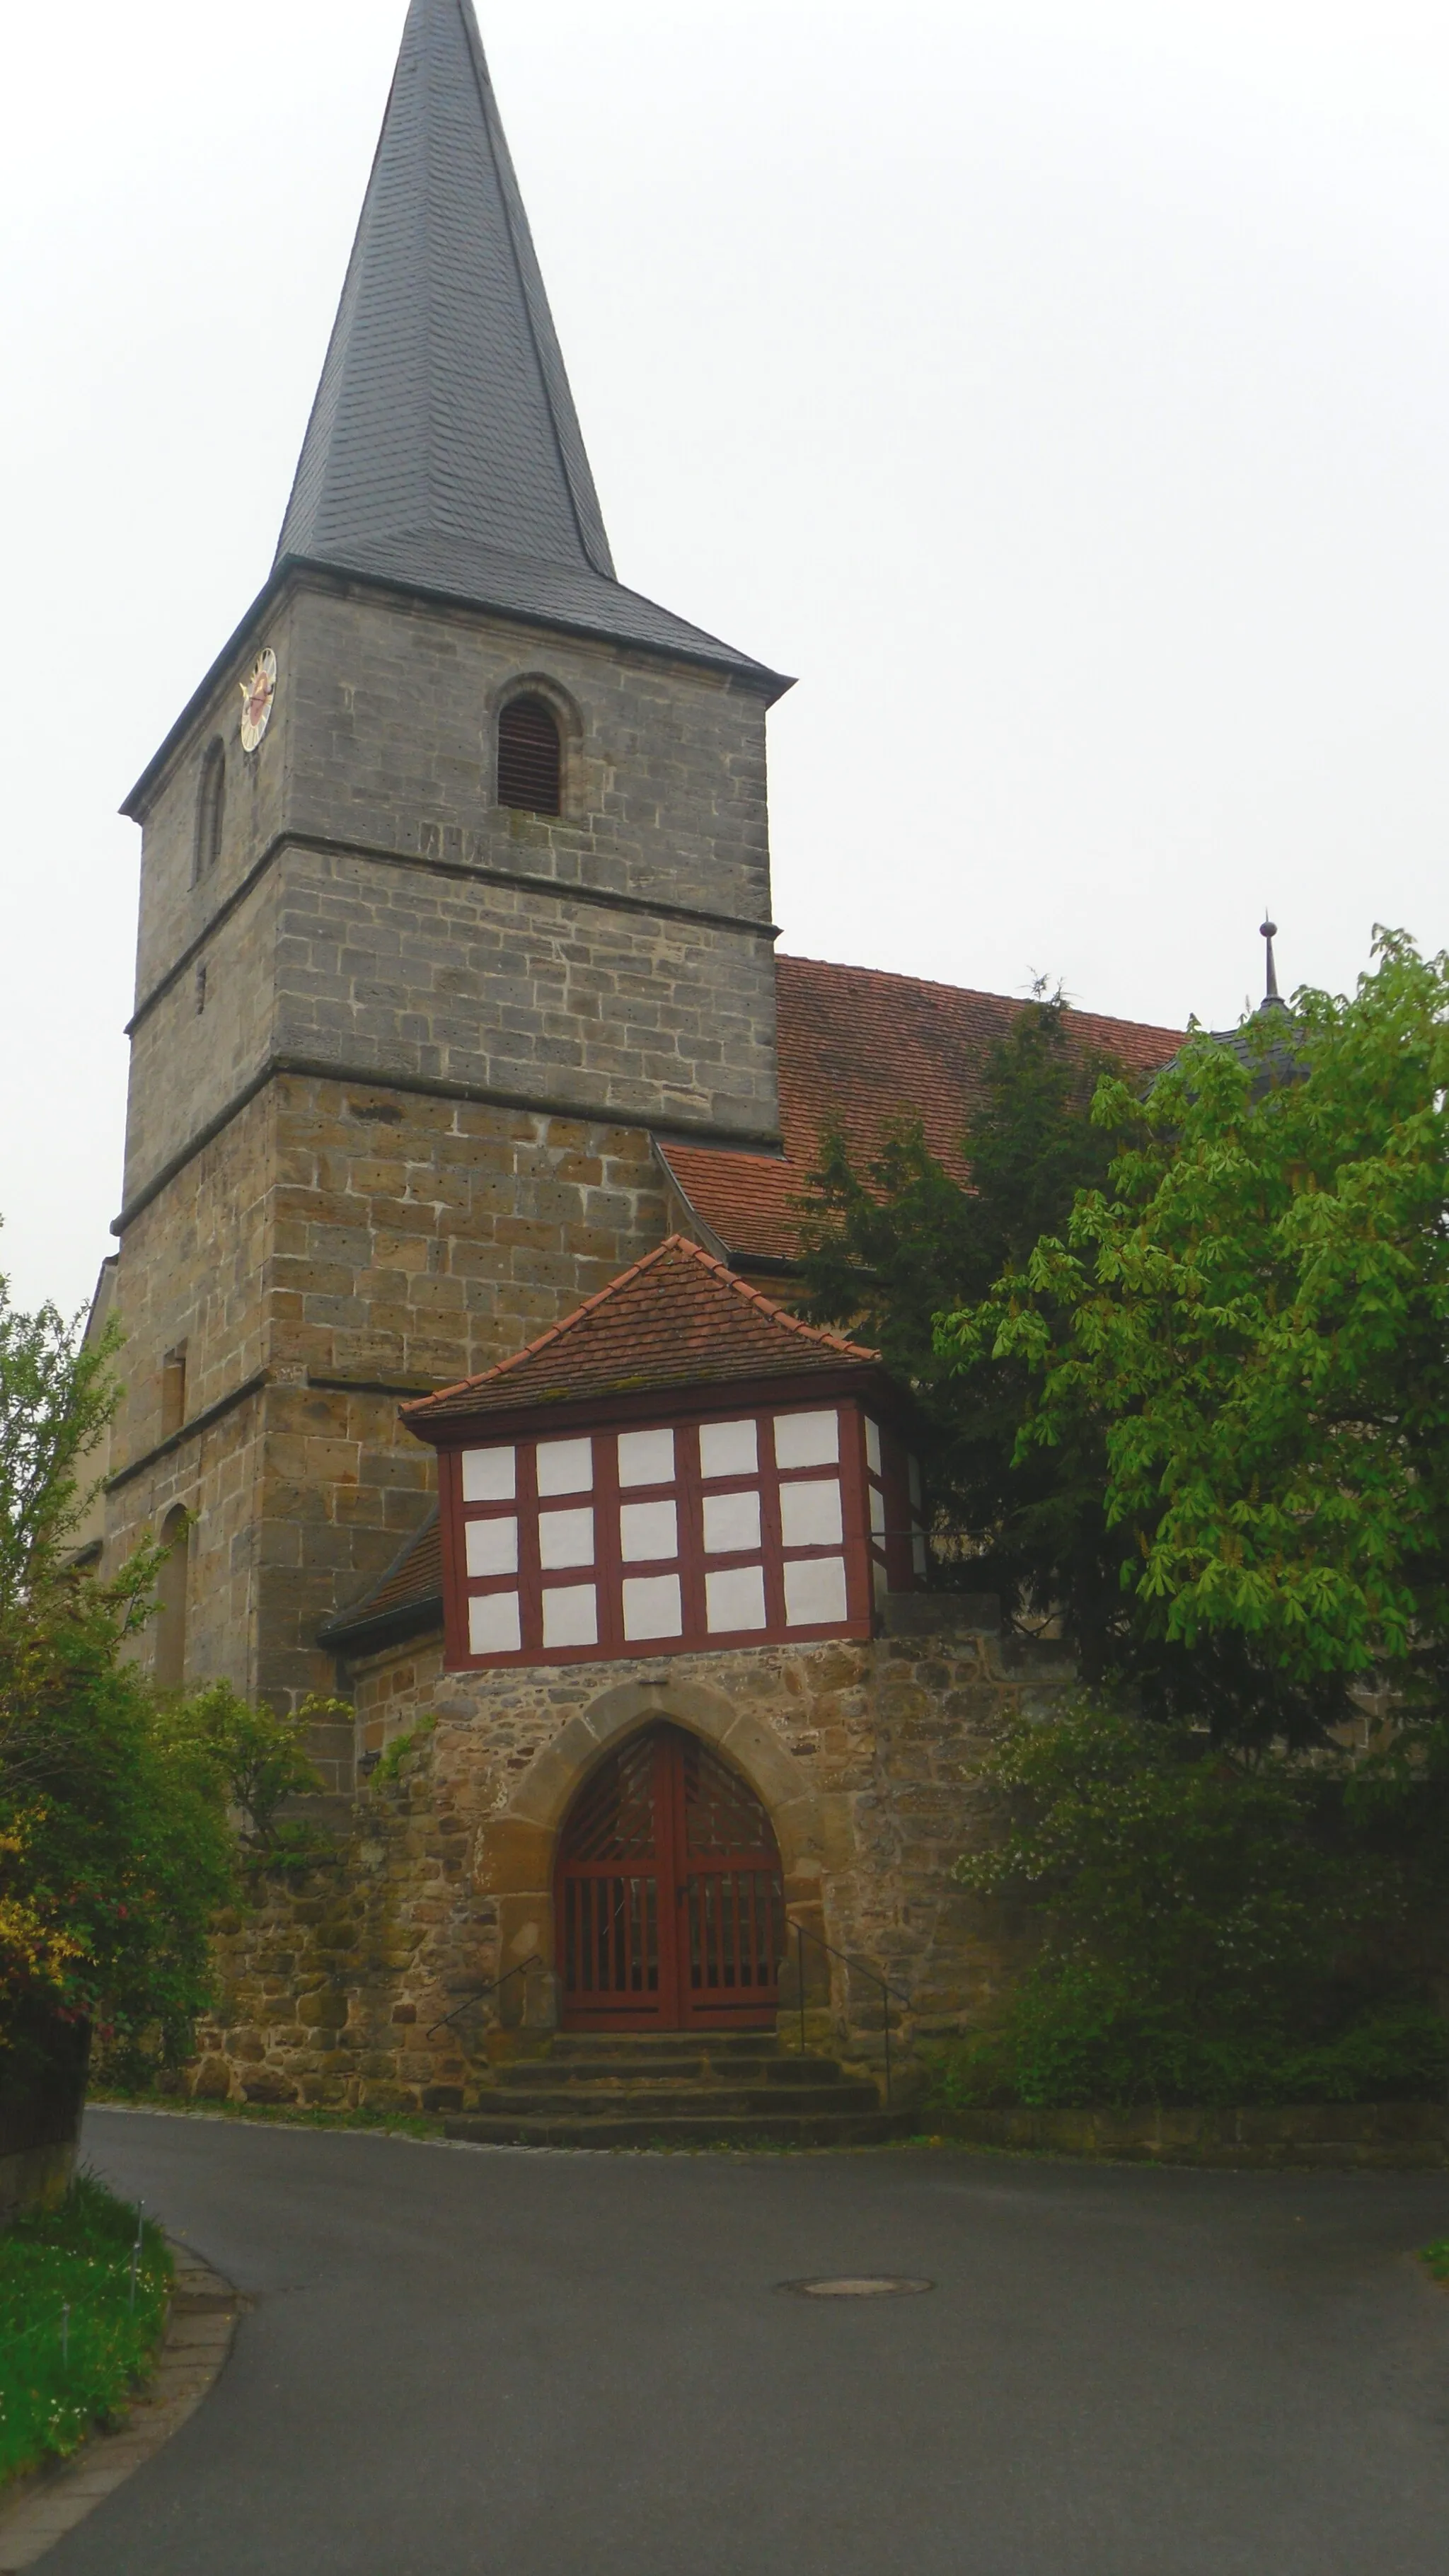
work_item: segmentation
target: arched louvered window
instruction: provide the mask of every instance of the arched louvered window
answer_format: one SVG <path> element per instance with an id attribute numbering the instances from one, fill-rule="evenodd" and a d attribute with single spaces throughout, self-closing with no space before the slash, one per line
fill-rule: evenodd
<path id="1" fill-rule="evenodd" d="M 193 884 L 216 865 L 221 852 L 224 824 L 225 780 L 225 758 L 223 742 L 216 739 L 209 748 L 203 766 L 198 805 L 196 843 L 193 871 Z"/>
<path id="2" fill-rule="evenodd" d="M 501 805 L 541 815 L 557 815 L 561 809 L 561 743 L 557 722 L 551 709 L 540 697 L 527 695 L 512 700 L 503 708 L 498 725 L 498 800 Z"/>

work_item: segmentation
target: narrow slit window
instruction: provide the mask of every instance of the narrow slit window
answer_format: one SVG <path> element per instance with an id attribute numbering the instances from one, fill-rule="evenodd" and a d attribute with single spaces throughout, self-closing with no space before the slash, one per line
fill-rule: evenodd
<path id="1" fill-rule="evenodd" d="M 211 744 L 204 761 L 198 802 L 196 842 L 192 883 L 197 882 L 217 864 L 221 853 L 224 828 L 225 791 L 225 755 L 223 743 L 219 739 Z"/>
<path id="2" fill-rule="evenodd" d="M 561 809 L 561 743 L 557 722 L 549 706 L 537 696 L 525 696 L 512 700 L 501 712 L 498 728 L 498 802 L 506 807 L 542 815 L 557 815 Z"/>

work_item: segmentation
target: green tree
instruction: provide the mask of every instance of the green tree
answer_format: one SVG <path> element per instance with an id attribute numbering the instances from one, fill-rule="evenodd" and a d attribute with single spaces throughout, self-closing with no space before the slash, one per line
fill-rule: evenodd
<path id="1" fill-rule="evenodd" d="M 1140 1101 L 1117 1079 L 1100 1085 L 1093 1115 L 1121 1143 L 1105 1186 L 1078 1191 L 1066 1226 L 1042 1236 L 984 1298 L 960 1300 L 937 1328 L 938 1353 L 988 1405 L 1003 1366 L 1023 1372 L 1025 1391 L 1013 1452 L 1014 1472 L 1059 1468 L 1068 1487 L 1085 1457 L 1100 1463 L 1102 1522 L 1115 1559 L 1116 1606 L 1102 1637 L 1101 1665 L 1132 1676 L 1159 1707 L 1258 1739 L 1310 1740 L 1344 1711 L 1349 1686 L 1377 1673 L 1432 1707 L 1442 1706 L 1449 1607 L 1449 1110 L 1449 960 L 1423 958 L 1403 934 L 1378 934 L 1375 964 L 1350 999 L 1300 991 L 1290 1019 L 1255 1020 L 1232 1047 L 1196 1034 Z"/>
<path id="2" fill-rule="evenodd" d="M 169 1727 L 133 1655 L 134 1639 L 151 1611 L 159 1550 L 142 1550 L 107 1584 L 69 1568 L 64 1549 L 84 1504 L 79 1467 L 118 1401 L 111 1367 L 116 1335 L 85 1348 L 80 1320 L 68 1324 L 52 1306 L 31 1317 L 15 1311 L 0 1281 L 0 2068 L 18 2077 L 56 2018 L 111 2027 L 124 2037 L 156 2024 L 177 2049 L 209 1992 L 207 1924 L 232 1882 L 232 1847 L 218 1767 Z"/>
<path id="3" fill-rule="evenodd" d="M 1063 1616 L 1088 1670 L 1099 1674 L 1106 1660 L 1101 1641 L 1117 1616 L 1119 1547 L 1105 1527 L 1101 1435 L 1087 1421 L 1047 1459 L 1018 1442 L 1033 1383 L 1028 1366 L 1014 1354 L 997 1355 L 963 1379 L 958 1348 L 937 1343 L 937 1317 L 985 1299 L 1001 1272 L 1025 1262 L 1039 1237 L 1066 1227 L 1077 1194 L 1106 1181 L 1114 1138 L 1092 1113 L 1098 1083 L 1115 1068 L 1083 1046 L 1065 1002 L 1037 995 L 988 1054 L 979 1102 L 962 1112 L 964 1180 L 931 1155 L 918 1123 L 898 1123 L 877 1154 L 858 1169 L 841 1134 L 829 1134 L 801 1217 L 807 1316 L 845 1328 L 881 1350 L 892 1372 L 914 1392 L 923 1428 L 923 1462 L 943 1581 L 999 1592 L 1009 1618 Z"/>

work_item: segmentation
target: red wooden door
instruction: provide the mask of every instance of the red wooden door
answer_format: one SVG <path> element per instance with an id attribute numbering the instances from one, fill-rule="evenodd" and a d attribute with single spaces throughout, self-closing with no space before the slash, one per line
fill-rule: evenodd
<path id="1" fill-rule="evenodd" d="M 766 1811 L 745 1782 L 697 1738 L 665 1724 L 632 1739 L 601 1765 L 575 1803 L 562 1837 L 555 1894 L 565 2029 L 634 2030 L 773 2026 L 784 1932 L 782 1866 Z"/>

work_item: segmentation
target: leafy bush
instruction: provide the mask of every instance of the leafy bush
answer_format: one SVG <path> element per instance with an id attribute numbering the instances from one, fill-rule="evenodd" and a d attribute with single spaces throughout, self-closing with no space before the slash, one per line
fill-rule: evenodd
<path id="1" fill-rule="evenodd" d="M 957 1879 L 976 1894 L 1024 1902 L 1040 1936 L 1039 1956 L 1011 1995 L 998 2026 L 945 2053 L 939 2083 L 948 2103 L 1016 2100 L 1035 2106 L 1169 2102 L 1225 2103 L 1436 2096 L 1444 2091 L 1449 2041 L 1427 1990 L 1448 1865 L 1437 1782 L 1396 1754 L 1356 1770 L 1344 1759 L 1272 1753 L 1245 1760 L 1214 1749 L 1206 1737 L 1087 1704 L 1047 1727 L 1023 1722 L 1006 1732 L 984 1777 L 1004 1825 L 997 1844 L 958 1863 Z"/>
<path id="2" fill-rule="evenodd" d="M 225 1681 L 218 1681 L 175 1705 L 169 1719 L 176 1742 L 191 1745 L 200 1761 L 212 1765 L 232 1808 L 243 1816 L 245 1841 L 256 1848 L 269 1849 L 287 1832 L 276 1820 L 284 1800 L 321 1790 L 321 1777 L 303 1748 L 312 1722 L 352 1711 L 343 1703 L 310 1695 L 295 1713 L 277 1713 L 265 1705 L 251 1706 Z"/>
<path id="3" fill-rule="evenodd" d="M 400 1778 L 402 1765 L 407 1756 L 417 1750 L 434 1730 L 436 1718 L 426 1717 L 413 1729 L 392 1738 L 379 1757 L 371 1776 L 371 1784 L 374 1788 L 396 1784 Z"/>
<path id="4" fill-rule="evenodd" d="M 233 1846 L 215 1767 L 175 1732 L 140 1670 L 123 1649 L 149 1608 L 151 1566 L 138 1558 L 108 1587 L 88 1577 L 51 1579 L 0 1610 L 0 2068 L 28 2043 L 42 2008 L 67 2021 L 84 2020 L 122 2037 L 157 2024 L 171 2053 L 185 2053 L 193 2017 L 210 1997 L 208 1928 L 233 1884 Z"/>
<path id="5" fill-rule="evenodd" d="M 0 2482 L 75 2449 L 96 2423 L 114 2420 L 134 2387 L 148 2374 L 165 2321 L 172 2265 L 161 2231 L 148 2221 L 142 2230 L 133 2304 L 130 2273 L 137 2234 L 137 2209 L 116 2199 L 95 2179 L 81 2173 L 58 2208 L 22 2215 L 0 2238 Z"/>

